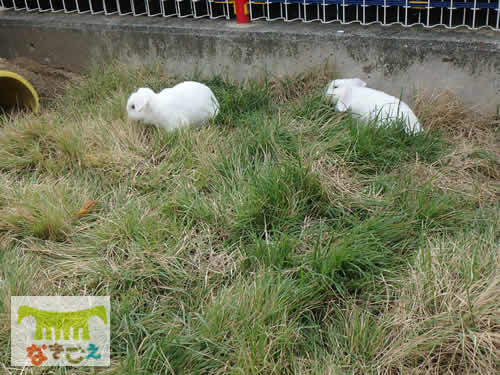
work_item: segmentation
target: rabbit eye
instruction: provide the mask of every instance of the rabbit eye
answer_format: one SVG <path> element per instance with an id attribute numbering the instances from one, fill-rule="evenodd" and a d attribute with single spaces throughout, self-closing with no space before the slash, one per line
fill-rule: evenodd
<path id="1" fill-rule="evenodd" d="M 131 105 L 131 108 L 134 109 L 135 109 L 135 105 Z"/>

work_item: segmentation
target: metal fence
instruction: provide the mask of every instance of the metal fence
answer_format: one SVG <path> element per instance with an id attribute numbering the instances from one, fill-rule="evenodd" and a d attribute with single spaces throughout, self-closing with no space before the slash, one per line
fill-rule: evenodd
<path id="1" fill-rule="evenodd" d="M 421 25 L 428 28 L 443 26 L 449 28 L 466 27 L 470 29 L 478 29 L 484 27 L 499 30 L 500 22 L 500 0 L 448 1 L 414 0 L 309 0 L 305 1 L 295 0 L 270 0 L 262 1 L 250 0 L 251 19 L 282 20 L 289 22 L 297 20 L 304 22 L 318 21 L 323 23 L 338 22 L 343 24 L 358 23 L 365 25 L 375 24 L 388 25 L 398 24 L 407 27 L 417 25 Z"/>
<path id="2" fill-rule="evenodd" d="M 377 23 L 386 26 L 397 24 L 406 27 L 421 25 L 427 28 L 439 26 L 450 28 L 465 27 L 471 29 L 489 28 L 500 32 L 500 0 L 464 0 L 460 1 L 420 0 L 249 0 L 248 9 L 250 20 L 283 21 L 317 22 L 326 23 L 337 22 L 343 24 L 356 23 L 368 25 Z M 234 0 L 0 0 L 0 5 L 8 9 L 32 12 L 59 12 L 83 14 L 126 15 L 141 16 L 209 18 L 213 19 L 220 18 L 231 19 L 235 14 Z"/>
<path id="3" fill-rule="evenodd" d="M 234 15 L 234 6 L 233 1 L 195 0 L 0 0 L 0 5 L 7 9 L 13 9 L 17 11 L 40 12 L 63 12 L 65 13 L 117 15 L 121 16 L 128 15 L 138 16 L 189 17 L 200 18 L 204 17 L 217 18 L 223 17 L 227 19 Z"/>

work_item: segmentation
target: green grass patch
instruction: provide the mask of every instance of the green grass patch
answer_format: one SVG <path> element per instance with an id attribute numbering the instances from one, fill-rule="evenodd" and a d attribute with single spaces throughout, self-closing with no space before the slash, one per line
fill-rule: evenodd
<path id="1" fill-rule="evenodd" d="M 97 68 L 40 115 L 3 115 L 0 128 L 0 362 L 6 375 L 22 372 L 9 366 L 10 295 L 111 295 L 111 368 L 94 371 L 105 374 L 256 374 L 495 373 L 498 368 L 498 290 L 499 205 L 490 198 L 498 168 L 498 150 L 460 138 L 459 144 L 471 143 L 468 152 L 454 159 L 457 142 L 431 129 L 411 137 L 396 123 L 382 128 L 353 120 L 349 115 L 338 113 L 321 96 L 324 74 L 236 84 L 217 76 L 203 81 L 212 88 L 222 107 L 218 116 L 206 127 L 168 132 L 126 120 L 125 102 L 133 89 L 149 86 L 157 91 L 182 80 L 162 73 L 161 64 L 148 67 L 115 66 Z M 89 370 L 41 369 L 31 372 L 39 374 L 84 374 Z M 99 201 L 85 216 L 77 216 L 78 210 L 89 200 Z"/>

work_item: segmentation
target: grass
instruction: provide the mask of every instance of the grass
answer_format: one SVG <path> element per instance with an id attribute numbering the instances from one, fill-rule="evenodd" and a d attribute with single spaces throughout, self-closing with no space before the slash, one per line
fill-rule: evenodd
<path id="1" fill-rule="evenodd" d="M 499 229 L 498 178 L 500 174 L 498 120 L 467 110 L 448 93 L 418 96 L 415 105 L 426 132 L 408 137 L 397 124 L 379 129 L 338 113 L 322 99 L 322 89 L 331 76 L 325 68 L 293 77 L 235 84 L 218 77 L 206 81 L 221 102 L 221 112 L 208 127 L 167 132 L 127 121 L 124 107 L 128 94 L 138 86 L 165 87 L 179 80 L 164 74 L 159 66 L 134 68 L 118 66 L 99 68 L 77 82 L 38 116 L 26 113 L 0 116 L 0 351 L 0 373 L 22 373 L 10 365 L 10 295 L 111 295 L 111 367 L 94 371 L 103 374 L 366 374 L 426 373 L 495 374 L 500 370 Z M 91 368 L 27 369 L 24 374 L 93 374 Z M 99 201 L 85 217 L 77 215 L 79 208 L 92 199 Z"/>

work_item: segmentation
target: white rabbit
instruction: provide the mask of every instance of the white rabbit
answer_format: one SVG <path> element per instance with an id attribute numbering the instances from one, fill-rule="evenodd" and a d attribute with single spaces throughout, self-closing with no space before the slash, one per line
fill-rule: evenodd
<path id="1" fill-rule="evenodd" d="M 364 81 L 358 78 L 353 78 L 349 79 L 337 79 L 330 82 L 327 89 L 326 94 L 327 95 L 333 95 L 333 90 L 336 88 L 341 87 L 345 87 L 349 86 L 364 87 L 367 85 Z"/>
<path id="2" fill-rule="evenodd" d="M 193 126 L 200 125 L 215 117 L 219 110 L 219 104 L 210 88 L 203 84 L 191 81 L 187 81 L 178 84 L 171 88 L 167 88 L 156 94 L 154 91 L 148 88 L 140 88 L 130 96 L 127 102 L 127 111 L 129 119 L 134 120 L 141 120 L 145 123 L 160 126 L 170 131 L 182 127 Z"/>
<path id="3" fill-rule="evenodd" d="M 406 132 L 412 134 L 423 130 L 416 116 L 406 103 L 397 98 L 377 90 L 361 86 L 348 86 L 337 87 L 332 90 L 327 92 L 327 96 L 331 98 L 332 102 L 336 105 L 336 110 L 342 112 L 349 110 L 354 114 L 365 120 L 375 120 L 378 122 L 393 121 L 399 119 L 404 120 Z"/>

